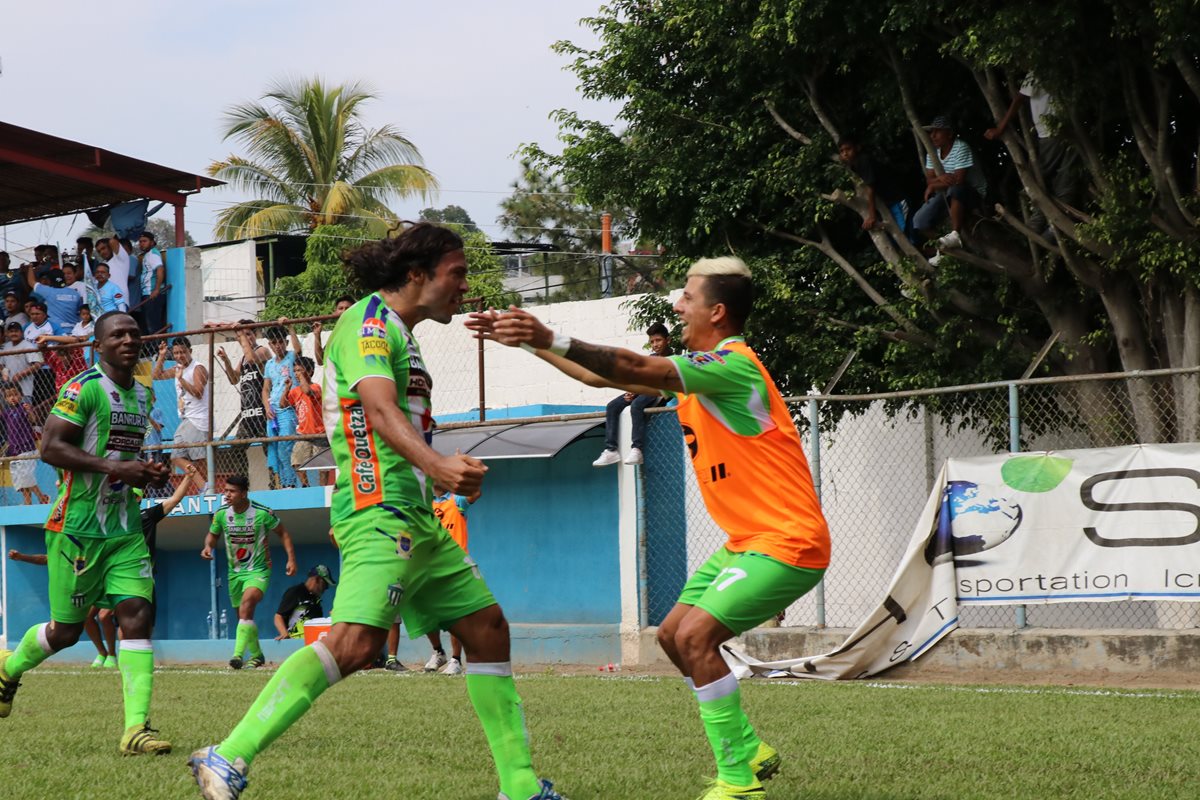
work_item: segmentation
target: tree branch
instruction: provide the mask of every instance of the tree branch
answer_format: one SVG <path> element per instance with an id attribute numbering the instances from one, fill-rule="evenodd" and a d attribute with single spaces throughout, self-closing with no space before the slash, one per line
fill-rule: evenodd
<path id="1" fill-rule="evenodd" d="M 809 104 L 822 126 L 836 143 L 840 139 L 840 135 L 831 118 L 824 108 L 818 96 L 815 73 L 805 77 L 805 91 Z"/>
<path id="2" fill-rule="evenodd" d="M 797 130 L 787 123 L 777 111 L 772 100 L 764 100 L 764 105 L 774 120 L 788 135 L 806 145 L 810 145 L 814 142 L 811 138 Z"/>

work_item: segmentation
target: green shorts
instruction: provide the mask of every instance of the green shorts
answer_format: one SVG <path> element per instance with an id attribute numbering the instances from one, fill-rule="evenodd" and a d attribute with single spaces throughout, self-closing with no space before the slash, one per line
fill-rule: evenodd
<path id="1" fill-rule="evenodd" d="M 270 574 L 269 570 L 251 570 L 233 573 L 228 573 L 228 592 L 232 606 L 236 608 L 240 606 L 244 594 L 247 589 L 258 588 L 265 596 L 269 584 Z"/>
<path id="2" fill-rule="evenodd" d="M 823 577 L 825 570 L 790 566 L 770 556 L 754 552 L 735 553 L 723 547 L 707 560 L 685 585 L 678 600 L 680 604 L 695 606 L 707 612 L 735 634 L 740 634 L 775 616 L 817 585 Z"/>
<path id="3" fill-rule="evenodd" d="M 67 624 L 83 623 L 90 607 L 94 605 L 111 608 L 121 601 L 134 597 L 152 600 L 154 587 L 151 558 L 143 535 L 139 533 L 107 538 L 78 537 L 70 534 L 46 531 L 46 544 L 51 620 Z"/>
<path id="4" fill-rule="evenodd" d="M 388 630 L 399 613 L 410 637 L 416 639 L 431 631 L 449 628 L 455 621 L 497 603 L 472 559 L 450 537 L 429 508 L 381 505 L 359 511 L 335 524 L 333 533 L 342 553 L 342 565 L 331 615 L 331 623 L 357 623 Z"/>

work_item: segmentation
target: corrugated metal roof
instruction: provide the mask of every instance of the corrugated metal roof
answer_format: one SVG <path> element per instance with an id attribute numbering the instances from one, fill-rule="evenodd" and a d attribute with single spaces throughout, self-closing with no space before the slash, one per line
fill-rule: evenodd
<path id="1" fill-rule="evenodd" d="M 186 195 L 223 182 L 185 172 L 37 131 L 0 122 L 0 225 L 72 214 L 135 199 L 163 200 L 178 204 L 186 201 Z"/>

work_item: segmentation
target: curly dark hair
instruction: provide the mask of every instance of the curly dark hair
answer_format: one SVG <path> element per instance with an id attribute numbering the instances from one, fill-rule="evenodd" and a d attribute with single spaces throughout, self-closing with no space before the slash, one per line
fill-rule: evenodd
<path id="1" fill-rule="evenodd" d="M 432 277 L 439 262 L 447 254 L 464 248 L 463 238 L 451 229 L 430 223 L 420 222 L 407 227 L 398 236 L 369 242 L 342 255 L 351 281 L 368 293 L 382 289 L 395 290 L 405 286 L 414 270 L 421 270 Z"/>

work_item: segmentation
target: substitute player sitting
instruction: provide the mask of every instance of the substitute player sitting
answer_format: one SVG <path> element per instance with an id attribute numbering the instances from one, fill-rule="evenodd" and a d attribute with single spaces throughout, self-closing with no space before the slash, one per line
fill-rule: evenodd
<path id="1" fill-rule="evenodd" d="M 167 753 L 172 748 L 147 722 L 153 682 L 152 603 L 154 584 L 151 559 L 143 533 L 135 488 L 166 485 L 168 467 L 138 458 L 154 397 L 152 390 L 135 380 L 133 373 L 141 348 L 141 333 L 135 320 L 126 312 L 110 312 L 97 319 L 94 335 L 100 363 L 78 374 L 62 388 L 43 430 L 42 460 L 62 470 L 59 492 L 46 524 L 51 621 L 30 627 L 14 652 L 0 651 L 0 717 L 8 717 L 21 677 L 53 654 L 76 643 L 83 629 L 88 608 L 103 601 L 116 609 L 122 639 L 119 656 L 125 709 L 125 732 L 119 745 L 122 754 Z"/>
<path id="2" fill-rule="evenodd" d="M 468 289 L 463 239 L 450 229 L 420 222 L 393 238 L 369 243 L 345 255 L 356 282 L 372 291 L 341 315 L 328 343 L 324 387 L 326 426 L 338 471 L 330 515 L 342 562 L 328 636 L 294 653 L 279 668 L 238 725 L 222 743 L 194 752 L 189 761 L 203 796 L 209 800 L 236 800 L 246 785 L 245 775 L 254 758 L 297 721 L 329 687 L 374 661 L 398 613 L 412 638 L 443 627 L 462 640 L 470 657 L 466 677 L 467 690 L 488 741 L 498 774 L 501 800 L 563 800 L 533 769 L 523 711 L 512 674 L 508 623 L 477 568 L 438 523 L 431 509 L 434 482 L 466 496 L 478 492 L 487 467 L 465 455 L 441 455 L 432 449 L 432 381 L 412 330 L 425 319 L 450 323 Z"/>
<path id="3" fill-rule="evenodd" d="M 238 621 L 234 652 L 229 662 L 231 669 L 241 669 L 245 662 L 252 668 L 262 667 L 265 662 L 253 614 L 268 588 L 271 568 L 268 533 L 275 532 L 279 537 L 287 555 L 285 571 L 289 577 L 296 573 L 295 555 L 290 535 L 272 510 L 248 498 L 249 482 L 245 476 L 235 475 L 226 478 L 223 495 L 226 503 L 215 512 L 200 556 L 211 561 L 214 556 L 213 548 L 219 540 L 223 542 L 228 562 L 228 591 L 231 604 L 237 609 Z"/>
<path id="4" fill-rule="evenodd" d="M 687 582 L 678 601 L 658 628 L 658 641 L 697 695 L 702 720 L 717 762 L 718 776 L 701 800 L 745 800 L 766 797 L 761 781 L 779 771 L 780 756 L 757 737 L 741 707 L 738 683 L 720 653 L 720 644 L 776 615 L 819 583 L 829 562 L 830 540 L 798 434 L 776 385 L 742 335 L 753 299 L 750 270 L 739 258 L 698 260 L 689 271 L 686 286 L 674 309 L 683 324 L 682 339 L 690 353 L 658 358 L 617 348 L 594 345 L 557 334 L 525 311 L 472 313 L 467 325 L 480 336 L 532 350 L 567 374 L 593 386 L 609 386 L 643 394 L 657 391 L 680 400 L 677 413 L 707 510 L 729 539 Z"/>

